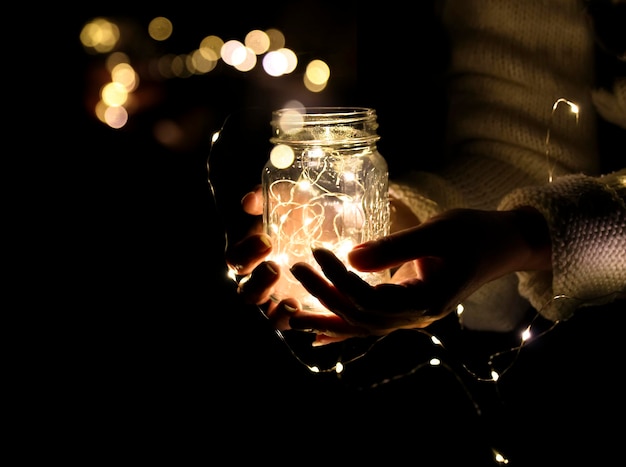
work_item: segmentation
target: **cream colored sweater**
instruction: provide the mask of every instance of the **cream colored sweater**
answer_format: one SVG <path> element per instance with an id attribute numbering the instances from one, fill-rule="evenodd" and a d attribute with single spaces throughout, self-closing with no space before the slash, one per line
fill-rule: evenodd
<path id="1" fill-rule="evenodd" d="M 495 0 L 445 0 L 441 17 L 449 33 L 451 52 L 448 94 L 450 101 L 447 132 L 448 144 L 444 170 L 436 173 L 413 172 L 390 182 L 391 192 L 407 204 L 421 220 L 450 208 L 507 209 L 522 205 L 534 205 L 544 214 L 550 227 L 553 245 L 553 270 L 552 274 L 524 273 L 512 274 L 484 286 L 463 303 L 465 310 L 460 319 L 466 327 L 479 330 L 509 331 L 514 328 L 531 305 L 547 318 L 554 320 L 567 319 L 578 306 L 614 300 L 617 292 L 626 290 L 626 172 L 598 178 L 599 165 L 596 147 L 596 126 L 597 110 L 592 99 L 593 69 L 593 37 L 581 3 L 577 0 L 526 0 L 522 2 Z M 626 115 L 626 95 L 607 104 L 613 113 Z M 579 107 L 578 115 L 571 111 L 574 104 Z"/>

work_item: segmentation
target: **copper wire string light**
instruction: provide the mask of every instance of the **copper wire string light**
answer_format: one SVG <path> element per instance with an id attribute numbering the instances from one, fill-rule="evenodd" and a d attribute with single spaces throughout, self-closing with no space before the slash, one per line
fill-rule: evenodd
<path id="1" fill-rule="evenodd" d="M 412 335 L 414 341 L 420 340 L 431 348 L 431 352 L 415 355 L 417 361 L 404 370 L 369 382 L 365 385 L 357 382 L 358 390 L 371 389 L 401 380 L 427 368 L 439 368 L 450 373 L 462 388 L 477 416 L 481 416 L 482 410 L 468 386 L 466 380 L 483 383 L 494 384 L 496 389 L 499 382 L 506 373 L 512 370 L 523 349 L 545 337 L 559 325 L 561 321 L 549 322 L 542 318 L 541 310 L 536 310 L 531 320 L 518 331 L 517 344 L 490 354 L 485 361 L 486 369 L 479 371 L 465 362 L 463 356 L 447 348 L 444 337 L 424 329 L 401 330 L 404 335 Z M 275 330 L 276 336 L 287 348 L 291 356 L 312 373 L 320 373 L 335 374 L 337 378 L 351 385 L 351 378 L 346 379 L 348 370 L 389 340 L 396 338 L 397 332 L 369 340 L 363 339 L 359 345 L 352 347 L 337 343 L 322 347 L 334 348 L 333 357 L 323 366 L 319 364 L 320 359 L 312 363 L 294 343 L 291 335 Z M 543 307 L 550 306 L 553 302 L 565 300 L 575 301 L 580 305 L 600 299 L 610 299 L 610 296 L 585 299 L 557 293 Z M 552 124 L 551 119 L 545 138 L 545 152 L 548 165 L 549 182 L 553 182 L 553 163 L 550 156 L 550 128 Z M 560 98 L 552 105 L 552 116 L 560 104 L 567 104 L 578 122 L 578 106 L 565 98 Z M 506 455 L 492 446 L 493 462 L 498 465 L 506 465 L 511 461 Z M 248 278 L 236 275 L 236 271 L 228 271 L 229 277 L 238 283 Z M 458 318 L 463 312 L 463 305 L 459 304 L 455 313 Z M 626 294 L 625 289 L 609 294 L 617 296 Z M 219 131 L 213 135 L 212 144 L 217 143 L 219 136 Z M 258 311 L 267 318 L 261 305 Z M 294 183 L 290 190 L 298 190 Z M 209 167 L 210 154 L 206 166 Z M 315 184 L 315 178 L 309 182 Z M 406 353 L 401 356 L 406 360 Z"/>
<path id="2" fill-rule="evenodd" d="M 277 339 L 284 344 L 290 355 L 310 372 L 316 374 L 327 374 L 359 389 L 375 388 L 400 381 L 427 369 L 442 370 L 450 374 L 462 388 L 476 414 L 482 416 L 483 409 L 467 383 L 480 382 L 497 389 L 505 376 L 513 370 L 523 350 L 548 337 L 562 322 L 547 322 L 541 317 L 542 308 L 534 312 L 531 319 L 514 332 L 515 344 L 488 354 L 483 365 L 469 364 L 466 358 L 442 332 L 424 329 L 404 330 L 384 336 L 352 342 L 332 344 L 313 349 L 304 349 L 308 344 L 307 336 L 274 330 Z M 110 80 L 89 94 L 93 114 L 106 125 L 120 130 L 139 112 L 137 91 L 152 77 L 145 70 L 157 71 L 158 80 L 185 79 L 192 76 L 222 73 L 226 74 L 232 69 L 243 75 L 251 70 L 250 65 L 236 64 L 220 54 L 225 43 L 213 34 L 191 48 L 188 53 L 177 55 L 163 53 L 135 65 L 125 52 L 134 52 L 117 47 L 119 36 L 127 34 L 112 21 L 97 18 L 87 24 L 81 38 L 110 38 L 102 43 L 83 42 L 89 54 L 107 56 L 106 69 L 110 71 Z M 364 378 L 363 373 L 351 371 L 385 346 L 403 338 L 416 346 L 407 348 L 401 357 L 410 362 L 399 369 L 395 366 L 381 377 Z M 247 50 L 247 58 L 259 58 L 258 69 L 262 65 L 267 74 L 274 77 L 289 75 L 294 70 L 296 54 L 283 47 L 276 50 Z M 552 128 L 558 109 L 567 106 L 578 124 L 579 106 L 564 97 L 559 97 L 551 106 L 550 118 L 545 135 L 545 154 L 548 182 L 553 182 L 556 162 L 552 153 Z M 308 65 L 302 81 L 310 92 L 322 91 L 327 84 L 329 72 L 325 63 L 315 60 Z M 303 187 L 319 189 L 316 176 L 307 174 L 300 183 L 293 183 L 285 192 L 288 196 L 281 198 L 281 206 L 290 205 Z M 211 135 L 209 154 L 206 165 L 211 198 L 219 214 L 224 206 L 218 205 L 212 180 L 211 164 L 214 147 L 219 143 L 223 126 Z M 543 307 L 548 307 L 559 301 L 573 301 L 578 305 L 626 294 L 626 290 L 620 290 L 603 297 L 579 298 L 557 292 Z M 307 207 L 318 223 L 324 215 L 318 201 L 330 195 L 321 189 L 317 198 Z M 492 448 L 493 460 L 498 466 L 507 464 L 511 461 L 501 450 Z M 463 305 L 459 304 L 455 313 L 445 319 L 461 328 L 459 317 L 463 312 Z M 238 284 L 247 280 L 247 276 L 238 275 L 236 270 L 226 270 L 227 276 Z M 306 242 L 313 239 L 310 232 L 306 232 L 299 244 L 308 253 Z M 383 363 L 392 363 L 394 353 L 386 353 Z M 162 135 L 165 127 L 155 127 L 155 135 Z M 283 62 L 290 67 L 276 69 L 276 64 Z M 267 318 L 263 307 L 257 307 L 263 318 Z M 311 81 L 311 76 L 321 75 L 324 79 Z M 241 52 L 248 44 L 235 44 Z M 275 38 L 278 31 L 270 29 L 270 37 Z M 224 241 L 227 246 L 229 239 L 224 229 Z M 350 206 L 350 199 L 344 198 L 345 206 Z M 227 66 L 217 67 L 221 60 Z M 110 48 L 102 49 L 108 43 L 112 44 Z M 137 48 L 145 42 L 138 41 Z M 162 136 L 160 142 L 169 140 Z M 621 182 L 626 186 L 626 178 Z"/>
<path id="3" fill-rule="evenodd" d="M 286 270 L 298 261 L 316 265 L 311 249 L 318 247 L 330 250 L 345 263 L 348 252 L 359 243 L 381 237 L 389 233 L 388 181 L 387 165 L 375 146 L 378 139 L 375 109 L 338 107 L 281 108 L 273 113 L 271 124 L 273 129 L 272 148 L 262 172 L 262 179 L 265 209 L 263 220 L 265 232 L 271 239 L 273 247 L 268 259 L 274 261 Z M 297 298 L 305 308 L 324 312 L 324 308 L 291 274 L 283 274 L 274 288 L 273 300 L 279 301 L 281 297 Z M 390 272 L 364 273 L 352 271 L 371 285 L 387 282 Z"/>
<path id="4" fill-rule="evenodd" d="M 576 125 L 578 125 L 579 117 L 579 106 L 567 99 L 561 97 L 556 100 L 552 106 L 550 117 L 550 122 L 546 132 L 545 145 L 545 152 L 548 169 L 548 181 L 552 183 L 554 175 L 554 161 L 551 160 L 550 147 L 551 129 L 554 117 L 559 105 L 564 104 L 568 106 L 572 114 L 574 114 L 576 119 Z"/>

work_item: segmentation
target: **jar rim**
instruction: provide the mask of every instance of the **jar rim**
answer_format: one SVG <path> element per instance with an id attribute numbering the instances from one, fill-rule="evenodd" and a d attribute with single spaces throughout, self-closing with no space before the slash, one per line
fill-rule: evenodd
<path id="1" fill-rule="evenodd" d="M 324 107 L 314 106 L 312 107 L 289 107 L 276 110 L 272 113 L 271 125 L 274 130 L 274 134 L 270 141 L 275 144 L 283 142 L 295 145 L 300 144 L 309 145 L 314 144 L 335 146 L 339 145 L 354 146 L 366 144 L 373 144 L 380 139 L 377 133 L 378 124 L 375 109 L 366 107 L 350 107 L 336 106 Z"/>
<path id="2" fill-rule="evenodd" d="M 314 106 L 308 107 L 288 107 L 277 109 L 272 112 L 273 119 L 287 120 L 289 121 L 293 120 L 304 121 L 305 124 L 320 119 L 327 123 L 336 121 L 346 123 L 353 121 L 361 121 L 365 119 L 376 119 L 376 110 L 368 107 L 348 106 Z"/>

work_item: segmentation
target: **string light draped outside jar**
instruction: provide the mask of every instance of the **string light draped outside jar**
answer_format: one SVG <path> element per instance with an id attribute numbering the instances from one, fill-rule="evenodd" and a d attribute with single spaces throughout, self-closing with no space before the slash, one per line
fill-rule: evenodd
<path id="1" fill-rule="evenodd" d="M 290 297 L 298 299 L 305 309 L 316 311 L 325 310 L 316 298 L 310 295 L 288 270 L 295 262 L 306 262 L 321 271 L 312 255 L 312 249 L 320 247 L 329 249 L 348 266 L 347 253 L 357 244 L 389 234 L 388 166 L 375 145 L 379 139 L 376 110 L 369 108 L 325 107 L 287 108 L 273 111 L 271 123 L 273 136 L 270 140 L 273 145 L 262 175 L 264 199 L 264 230 L 271 238 L 274 249 L 268 258 L 278 263 L 282 270 L 281 278 L 276 286 L 272 299 L 276 301 Z M 355 272 L 372 286 L 389 280 L 389 270 L 370 273 Z"/>

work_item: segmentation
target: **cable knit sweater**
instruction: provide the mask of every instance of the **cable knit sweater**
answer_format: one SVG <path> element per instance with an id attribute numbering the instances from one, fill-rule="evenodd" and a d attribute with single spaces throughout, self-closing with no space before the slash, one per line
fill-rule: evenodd
<path id="1" fill-rule="evenodd" d="M 448 79 L 449 107 L 445 169 L 436 173 L 412 172 L 390 182 L 392 194 L 406 203 L 421 220 L 450 208 L 508 209 L 523 205 L 534 206 L 542 212 L 549 224 L 553 247 L 553 269 L 552 273 L 520 272 L 491 282 L 476 292 L 464 303 L 463 324 L 470 329 L 504 331 L 513 329 L 531 305 L 549 320 L 564 320 L 579 306 L 613 300 L 626 288 L 626 170 L 599 178 L 599 161 L 596 138 L 597 108 L 592 97 L 594 52 L 593 35 L 581 4 L 578 0 L 526 0 L 522 3 L 497 0 L 445 0 L 441 16 L 449 34 L 451 57 Z M 595 95 L 610 109 L 612 122 L 626 116 L 626 95 L 622 81 L 613 96 Z M 571 112 L 574 104 L 579 107 L 578 115 Z"/>

